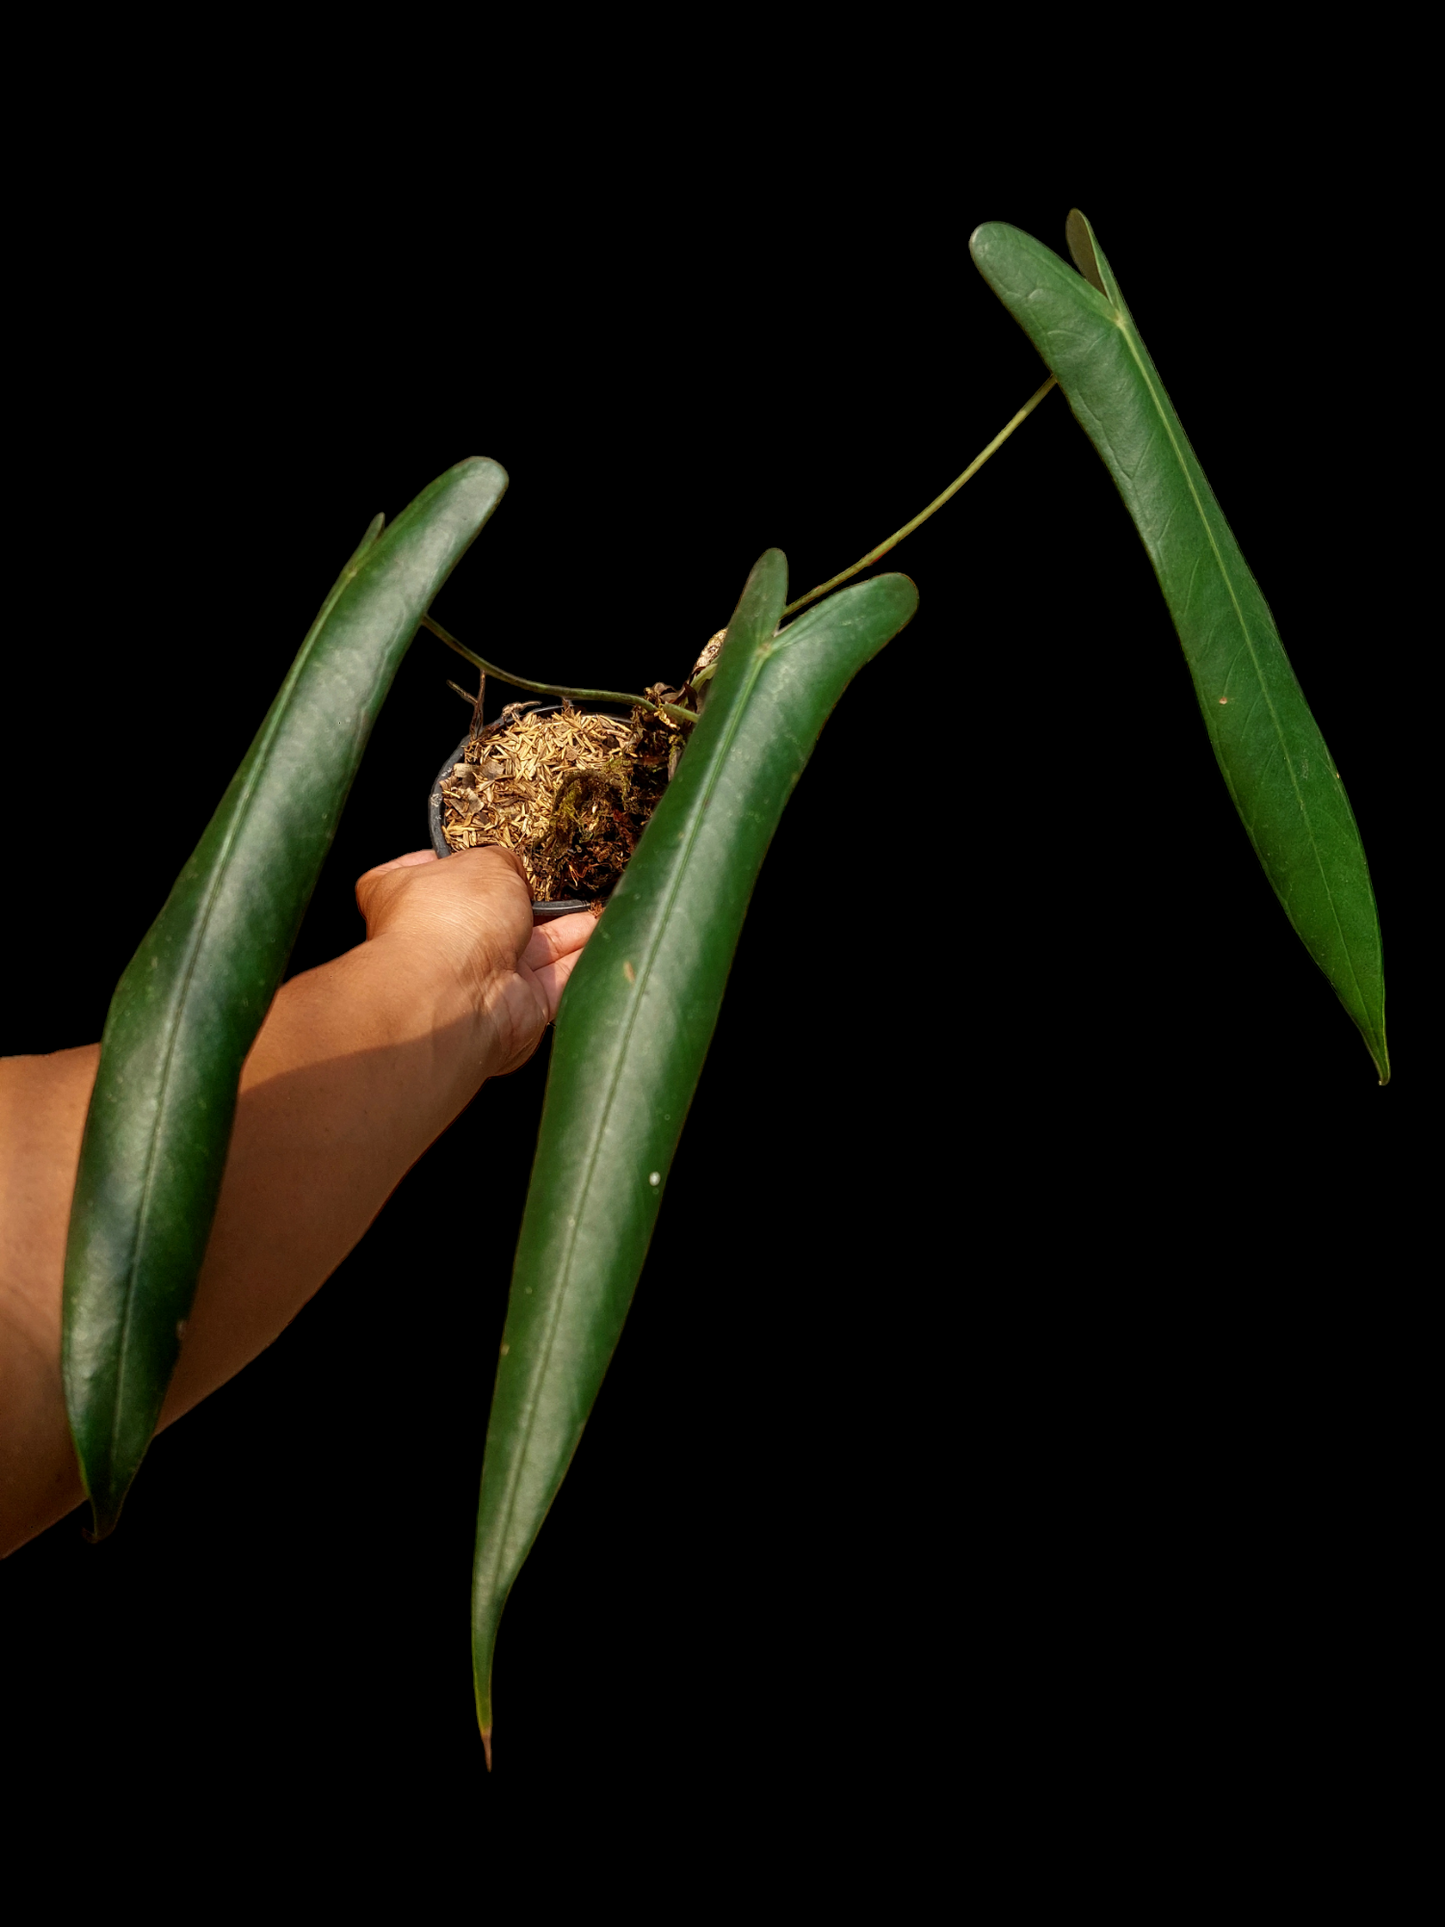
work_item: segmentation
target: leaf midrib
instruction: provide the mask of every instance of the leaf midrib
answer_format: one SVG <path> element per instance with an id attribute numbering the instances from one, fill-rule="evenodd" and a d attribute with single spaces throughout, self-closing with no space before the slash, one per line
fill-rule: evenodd
<path id="1" fill-rule="evenodd" d="M 1333 892 L 1321 858 L 1308 804 L 1301 792 L 1278 715 L 1260 665 L 1247 622 L 1228 569 L 1168 416 L 1170 412 L 1162 403 L 1135 341 L 1131 318 L 1122 312 L 1116 322 L 1169 442 L 1230 597 L 1258 685 L 1267 706 L 1282 758 L 1288 771 L 1343 953 L 1350 969 L 1362 1010 L 1368 1015 L 1370 1007 L 1356 969 L 1352 949 L 1341 926 Z"/>
<path id="2" fill-rule="evenodd" d="M 713 757 L 704 785 L 693 806 L 685 838 L 641 968 L 631 1008 L 615 1047 L 613 1065 L 599 1124 L 596 1131 L 565 1246 L 561 1282 L 547 1326 L 544 1348 L 527 1405 L 522 1440 L 513 1458 L 498 1544 L 505 1558 L 523 1468 L 528 1454 L 541 1401 L 540 1391 L 547 1374 L 565 1300 L 572 1284 L 571 1269 L 587 1197 L 592 1183 L 630 1039 L 642 1005 L 644 991 L 702 821 L 703 810 L 722 771 L 756 683 L 774 652 L 769 637 L 757 645 L 743 686 Z"/>
<path id="3" fill-rule="evenodd" d="M 293 702 L 306 664 L 319 645 L 339 599 L 357 575 L 381 534 L 379 530 L 364 541 L 353 565 L 344 570 L 297 657 L 282 697 L 263 726 L 259 748 L 229 824 L 188 947 L 169 1017 L 169 1037 L 161 1069 L 156 1115 L 148 1140 L 136 1229 L 125 1273 L 125 1301 L 118 1351 L 115 1400 L 112 1407 L 109 1442 L 112 1475 L 118 1449 L 121 1416 L 126 1407 L 125 1390 L 134 1307 L 137 1263 L 146 1240 L 159 1141 L 164 1132 L 171 1095 L 171 1072 L 181 1021 L 199 956 L 225 876 L 226 861 L 244 823 L 269 751 Z"/>

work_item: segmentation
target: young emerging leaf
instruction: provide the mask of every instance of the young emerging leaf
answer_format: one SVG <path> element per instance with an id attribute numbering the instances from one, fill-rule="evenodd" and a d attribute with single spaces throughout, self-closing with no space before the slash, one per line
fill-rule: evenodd
<path id="1" fill-rule="evenodd" d="M 1301 691 L 1262 593 L 1241 554 L 1087 221 L 1074 210 L 1066 231 L 1078 273 L 1033 238 L 1001 222 L 977 228 L 969 247 L 982 274 L 1037 347 L 1112 476 L 1141 535 L 1178 632 L 1216 759 L 1250 840 L 1288 918 L 1361 1031 L 1384 1084 L 1389 1078 L 1380 931 L 1364 850 L 1341 777 Z"/>
<path id="2" fill-rule="evenodd" d="M 770 550 L 753 569 L 727 632 L 705 713 L 569 985 L 559 1014 L 537 1154 L 519 1242 L 482 1473 L 473 1593 L 473 1662 L 479 1723 L 490 1750 L 492 1658 L 501 1611 L 576 1448 L 630 1307 L 684 1120 L 708 1049 L 754 883 L 783 809 L 829 714 L 853 675 L 911 618 L 918 596 L 907 577 L 888 574 L 833 596 L 776 634 L 786 595 L 785 558 Z"/>
<path id="3" fill-rule="evenodd" d="M 175 1364 L 212 1223 L 229 1142 L 241 1067 L 277 988 L 378 711 L 423 612 L 499 500 L 508 479 L 497 463 L 476 458 L 459 464 L 424 491 L 383 536 L 378 516 L 328 597 L 237 774 L 115 992 L 108 1016 L 72 1206 L 64 1288 L 63 1377 L 72 1433 L 98 1537 L 111 1530 L 151 1438 Z"/>

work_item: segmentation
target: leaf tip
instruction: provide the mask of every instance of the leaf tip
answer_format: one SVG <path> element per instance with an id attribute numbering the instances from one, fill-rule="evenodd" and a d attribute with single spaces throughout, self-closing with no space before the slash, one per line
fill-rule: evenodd
<path id="1" fill-rule="evenodd" d="M 492 1744 L 492 1730 L 489 1726 L 481 1729 L 481 1737 L 484 1750 L 487 1772 L 491 1772 L 493 1767 Z"/>
<path id="2" fill-rule="evenodd" d="M 82 1528 L 85 1540 L 92 1544 L 98 1544 L 112 1534 L 118 1522 L 119 1508 L 103 1513 L 97 1504 L 92 1500 L 92 1522 L 90 1526 Z"/>
<path id="3" fill-rule="evenodd" d="M 451 467 L 450 474 L 461 476 L 469 473 L 505 492 L 510 479 L 504 467 L 493 458 L 482 456 L 465 457 Z"/>
<path id="4" fill-rule="evenodd" d="M 1361 1026 L 1362 1034 L 1374 1066 L 1378 1074 L 1378 1081 L 1381 1088 L 1389 1084 L 1391 1073 L 1390 1059 L 1382 1020 L 1367 1031 Z"/>
<path id="5" fill-rule="evenodd" d="M 980 224 L 975 228 L 970 236 L 968 245 L 970 254 L 976 265 L 981 265 L 989 250 L 992 233 L 1000 224 L 990 222 Z"/>
<path id="6" fill-rule="evenodd" d="M 1091 229 L 1085 216 L 1076 208 L 1070 210 L 1066 222 L 1066 238 L 1071 256 L 1078 270 L 1095 289 L 1109 298 L 1097 261 Z"/>

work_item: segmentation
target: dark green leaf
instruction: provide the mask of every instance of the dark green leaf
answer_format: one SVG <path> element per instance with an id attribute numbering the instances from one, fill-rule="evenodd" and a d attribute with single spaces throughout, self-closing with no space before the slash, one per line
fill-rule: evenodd
<path id="1" fill-rule="evenodd" d="M 617 1342 L 645 1256 L 682 1126 L 710 1042 L 751 892 L 780 815 L 829 714 L 852 676 L 910 619 L 918 597 L 908 578 L 890 574 L 842 591 L 775 635 L 787 594 L 784 558 L 770 550 L 753 569 L 729 628 L 707 704 L 677 771 L 570 983 L 559 1014 L 537 1154 L 518 1250 L 483 1468 L 474 1585 L 474 1666 L 479 1722 L 490 1742 L 492 1656 L 502 1607 L 567 1469 Z"/>
<path id="2" fill-rule="evenodd" d="M 275 993 L 376 716 L 423 612 L 499 500 L 508 479 L 497 464 L 476 457 L 458 465 L 424 491 L 383 535 L 378 516 L 325 602 L 243 763 L 117 989 L 107 1019 L 73 1202 L 65 1272 L 63 1371 L 71 1427 L 98 1536 L 112 1529 L 154 1430 L 179 1349 L 213 1218 L 230 1136 L 241 1066 Z"/>
<path id="3" fill-rule="evenodd" d="M 1250 840 L 1288 918 L 1361 1031 L 1384 1084 L 1389 1076 L 1380 931 L 1363 845 L 1338 770 L 1307 704 L 1264 600 L 1202 471 L 1089 224 L 1077 210 L 1069 216 L 1067 236 L 1080 274 L 1031 237 L 1003 223 L 984 224 L 972 237 L 970 252 L 985 278 L 1037 347 L 1118 486 L 1146 547 L 1181 641 L 1217 761 Z"/>

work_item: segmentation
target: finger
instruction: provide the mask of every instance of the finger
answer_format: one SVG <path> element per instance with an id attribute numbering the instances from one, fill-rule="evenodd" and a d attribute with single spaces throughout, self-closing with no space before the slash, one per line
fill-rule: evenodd
<path id="1" fill-rule="evenodd" d="M 437 861 L 436 851 L 430 850 L 410 852 L 368 870 L 357 881 L 358 887 L 369 880 L 399 869 Z"/>
<path id="2" fill-rule="evenodd" d="M 479 846 L 456 852 L 443 869 L 455 872 L 455 880 L 460 890 L 456 908 L 465 914 L 468 927 L 477 932 L 479 916 L 487 929 L 497 928 L 495 920 L 500 913 L 505 927 L 508 963 L 519 960 L 531 938 L 531 891 L 520 854 L 500 844 Z"/>
<path id="3" fill-rule="evenodd" d="M 547 964 L 534 971 L 534 981 L 544 1000 L 547 1013 L 546 1022 L 554 1022 L 566 983 L 581 956 L 579 948 L 552 963 Z"/>
<path id="4" fill-rule="evenodd" d="M 526 879 L 525 868 L 519 853 L 507 846 L 498 843 L 480 845 L 453 853 L 452 861 L 464 865 L 495 867 L 499 860 L 507 866 L 525 883 Z"/>
<path id="5" fill-rule="evenodd" d="M 598 920 L 589 910 L 554 919 L 549 923 L 535 925 L 522 959 L 528 967 L 536 970 L 582 948 L 589 938 Z"/>
<path id="6" fill-rule="evenodd" d="M 499 910 L 504 917 L 510 960 L 519 956 L 531 936 L 529 896 L 520 859 L 515 853 L 495 844 L 453 853 L 444 864 L 431 853 L 418 852 L 367 871 L 357 882 L 356 899 L 372 939 L 399 916 L 414 926 L 418 918 L 474 933 L 477 916 L 489 924 Z"/>
<path id="7" fill-rule="evenodd" d="M 378 888 L 385 889 L 380 880 L 398 871 L 437 861 L 435 851 L 414 851 L 370 869 L 358 878 L 355 885 L 355 896 L 358 908 L 369 925 L 376 906 Z"/>

